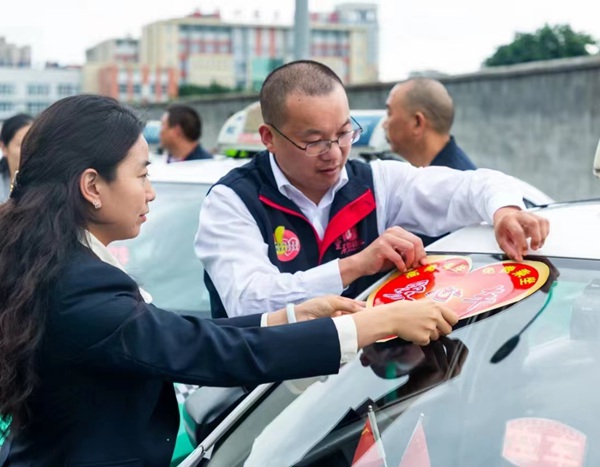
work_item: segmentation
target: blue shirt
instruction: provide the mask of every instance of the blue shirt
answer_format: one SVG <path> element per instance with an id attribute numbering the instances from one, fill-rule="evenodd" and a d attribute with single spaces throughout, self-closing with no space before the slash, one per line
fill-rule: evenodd
<path id="1" fill-rule="evenodd" d="M 207 159 L 211 159 L 214 157 L 200 145 L 202 144 L 198 144 L 184 159 L 179 160 L 175 158 L 170 154 L 169 155 L 167 161 L 169 163 L 183 161 L 198 160 Z"/>

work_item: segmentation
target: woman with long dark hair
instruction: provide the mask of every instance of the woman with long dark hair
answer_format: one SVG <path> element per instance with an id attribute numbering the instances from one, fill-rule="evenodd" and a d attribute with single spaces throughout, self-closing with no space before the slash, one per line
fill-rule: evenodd
<path id="1" fill-rule="evenodd" d="M 10 187 L 15 174 L 19 167 L 21 143 L 25 135 L 31 126 L 33 119 L 30 115 L 21 113 L 9 118 L 5 120 L 0 131 L 0 146 L 3 156 L 0 160 L 0 201 L 5 201 L 8 197 L 10 191 Z"/>
<path id="2" fill-rule="evenodd" d="M 168 466 L 178 426 L 178 412 L 172 382 L 224 386 L 261 383 L 338 372 L 347 339 L 340 330 L 353 328 L 355 349 L 392 333 L 422 344 L 449 332 L 457 317 L 445 307 L 431 303 L 396 304 L 329 319 L 317 319 L 361 310 L 357 302 L 339 297 L 317 298 L 296 306 L 295 310 L 280 310 L 265 317 L 255 316 L 221 320 L 205 320 L 168 312 L 151 305 L 149 296 L 123 271 L 105 247 L 111 242 L 137 236 L 155 195 L 147 176 L 148 148 L 142 136 L 143 123 L 133 111 L 110 98 L 85 95 L 59 100 L 40 115 L 23 141 L 21 165 L 9 200 L 0 207 L 0 418 L 11 423 L 0 456 L 6 466 Z M 282 326 L 292 317 L 297 324 Z"/>

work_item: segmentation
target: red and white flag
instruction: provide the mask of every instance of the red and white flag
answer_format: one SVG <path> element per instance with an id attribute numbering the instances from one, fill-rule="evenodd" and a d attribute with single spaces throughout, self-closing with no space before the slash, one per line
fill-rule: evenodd
<path id="1" fill-rule="evenodd" d="M 368 417 L 360 437 L 351 466 L 352 467 L 387 467 L 384 448 L 382 442 L 374 413 L 371 406 L 369 408 Z"/>
<path id="2" fill-rule="evenodd" d="M 422 414 L 419 419 L 400 462 L 399 467 L 431 467 L 431 464 L 428 451 L 426 438 L 422 423 Z"/>

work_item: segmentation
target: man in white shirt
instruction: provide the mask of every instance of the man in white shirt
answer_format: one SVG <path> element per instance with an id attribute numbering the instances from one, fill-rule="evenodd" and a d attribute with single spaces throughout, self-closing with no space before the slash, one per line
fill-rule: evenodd
<path id="1" fill-rule="evenodd" d="M 351 118 L 346 94 L 340 78 L 325 65 L 311 61 L 297 61 L 285 65 L 272 72 L 264 82 L 260 98 L 264 124 L 258 129 L 267 150 L 259 154 L 248 164 L 229 173 L 210 190 L 201 211 L 194 250 L 205 266 L 205 281 L 210 292 L 213 317 L 232 316 L 267 312 L 320 295 L 333 294 L 355 296 L 383 272 L 395 267 L 402 271 L 419 264 L 426 255 L 421 240 L 404 229 L 433 236 L 483 221 L 493 222 L 500 247 L 513 259 L 520 260 L 527 251 L 529 237 L 532 250 L 540 248 L 548 234 L 549 226 L 546 220 L 522 210 L 522 194 L 509 176 L 486 169 L 464 172 L 441 167 L 416 168 L 396 161 L 375 161 L 369 164 L 348 159 L 350 147 L 359 137 L 361 129 Z"/>

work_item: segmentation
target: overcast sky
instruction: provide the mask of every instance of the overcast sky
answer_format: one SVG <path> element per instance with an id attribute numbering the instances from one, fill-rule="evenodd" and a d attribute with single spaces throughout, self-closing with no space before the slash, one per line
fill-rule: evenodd
<path id="1" fill-rule="evenodd" d="M 380 44 L 380 80 L 391 81 L 403 78 L 411 71 L 436 70 L 452 74 L 476 71 L 484 59 L 493 53 L 497 46 L 510 42 L 516 31 L 532 32 L 547 22 L 551 24 L 568 23 L 577 31 L 586 32 L 600 39 L 600 24 L 592 8 L 593 2 L 589 0 L 570 0 L 563 3 L 537 0 L 506 0 L 496 3 L 477 0 L 431 0 L 425 1 L 379 0 L 372 2 L 379 4 Z M 278 13 L 280 19 L 292 21 L 295 0 L 228 0 L 224 1 L 172 0 L 15 0 L 2 2 L 0 14 L 0 36 L 5 36 L 9 42 L 32 46 L 34 62 L 57 61 L 63 64 L 83 64 L 85 49 L 107 38 L 129 35 L 139 38 L 142 25 L 161 19 L 183 16 L 192 12 L 202 4 L 202 10 L 210 12 L 220 4 L 222 15 L 231 18 L 238 10 L 240 15 L 252 16 L 258 10 L 262 19 L 271 20 Z M 309 5 L 311 11 L 330 11 L 336 3 L 345 3 L 338 0 L 310 0 Z"/>

